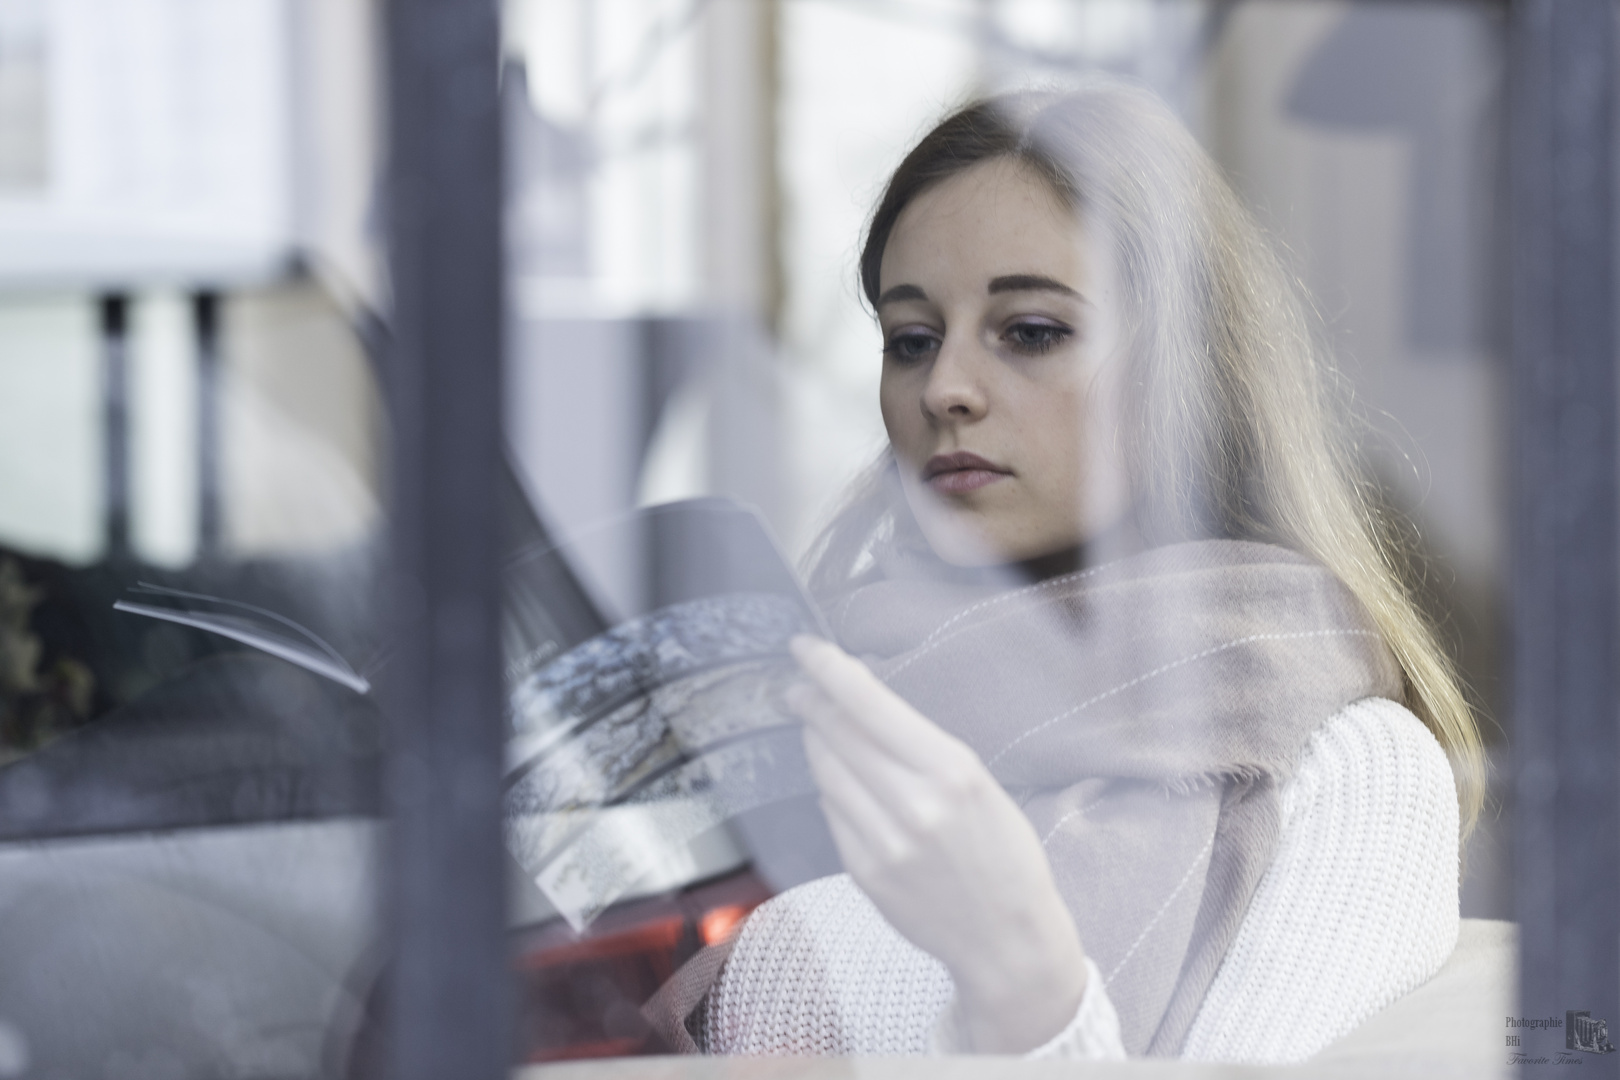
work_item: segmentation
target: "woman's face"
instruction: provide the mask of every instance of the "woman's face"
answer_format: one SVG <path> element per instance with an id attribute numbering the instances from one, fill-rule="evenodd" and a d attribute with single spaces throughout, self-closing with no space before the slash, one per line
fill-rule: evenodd
<path id="1" fill-rule="evenodd" d="M 908 501 L 935 553 L 955 565 L 976 565 L 1033 558 L 1072 547 L 1119 522 L 1129 501 L 1115 449 L 1116 382 L 1112 360 L 1119 338 L 1111 256 L 1040 177 L 1021 164 L 1003 159 L 979 163 L 917 196 L 900 214 L 883 253 L 877 308 L 884 339 L 881 408 Z"/>

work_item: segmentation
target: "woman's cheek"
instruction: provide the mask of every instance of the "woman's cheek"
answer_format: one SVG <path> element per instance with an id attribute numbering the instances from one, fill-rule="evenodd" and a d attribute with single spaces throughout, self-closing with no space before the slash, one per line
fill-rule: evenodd
<path id="1" fill-rule="evenodd" d="M 880 412 L 890 444 L 903 465 L 910 464 L 920 467 L 920 463 L 911 461 L 916 451 L 917 435 L 914 429 L 921 422 L 917 394 L 910 397 L 911 407 L 907 409 L 903 374 L 892 372 L 886 362 L 880 386 L 879 398 Z"/>
<path id="2" fill-rule="evenodd" d="M 1038 418 L 1032 417 L 1029 430 L 1035 437 L 1031 439 L 1032 463 L 1039 475 L 1031 514 L 1034 526 L 1055 550 L 1083 540 L 1084 463 L 1085 453 L 1083 431 L 1087 423 L 1081 403 L 1071 394 L 1052 394 Z"/>

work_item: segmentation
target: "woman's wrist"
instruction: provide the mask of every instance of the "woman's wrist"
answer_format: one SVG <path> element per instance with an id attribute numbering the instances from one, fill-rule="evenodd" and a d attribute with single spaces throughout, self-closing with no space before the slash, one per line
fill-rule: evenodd
<path id="1" fill-rule="evenodd" d="M 1071 1023 L 1084 996 L 1087 979 L 1085 955 L 1065 911 L 1064 925 L 1049 933 L 1002 942 L 992 953 L 951 971 L 956 985 L 957 1020 L 965 1047 L 976 1053 L 1022 1054 L 1044 1044 Z"/>

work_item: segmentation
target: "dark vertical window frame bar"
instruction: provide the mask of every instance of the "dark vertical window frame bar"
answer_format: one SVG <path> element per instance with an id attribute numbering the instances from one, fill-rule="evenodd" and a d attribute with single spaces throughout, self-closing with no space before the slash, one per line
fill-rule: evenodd
<path id="1" fill-rule="evenodd" d="M 500 470 L 502 281 L 497 7 L 494 0 L 388 0 L 386 5 L 389 123 L 388 219 L 392 341 L 389 378 L 392 431 L 390 618 L 396 643 L 383 690 L 391 737 L 387 785 L 392 826 L 390 920 L 394 958 L 387 996 L 389 1074 L 401 1078 L 491 1077 L 507 1074 L 511 1056 L 499 778 L 503 742 L 497 607 L 497 483 Z"/>
<path id="2" fill-rule="evenodd" d="M 130 504 L 129 313 L 129 298 L 121 293 L 109 293 L 99 298 L 99 337 L 102 356 L 103 468 L 106 557 L 108 561 L 123 562 L 130 557 Z"/>
<path id="3" fill-rule="evenodd" d="M 1562 1019 L 1568 1010 L 1586 1010 L 1620 1028 L 1620 697 L 1620 527 L 1617 523 L 1617 405 L 1615 303 L 1615 11 L 1611 0 L 1515 0 L 1509 11 L 1511 190 L 1513 219 L 1512 393 L 1514 452 L 1512 688 L 1516 810 L 1516 901 L 1521 930 L 1520 1014 Z M 1586 1055 L 1583 1072 L 1620 1076 L 1620 1055 Z M 1556 1029 L 1541 1052 L 1524 1043 L 1527 1057 L 1564 1048 L 1563 1031 Z"/>
<path id="4" fill-rule="evenodd" d="M 213 291 L 200 291 L 192 295 L 193 330 L 197 369 L 197 436 L 198 556 L 206 561 L 218 558 L 222 547 L 221 447 L 220 417 L 221 403 L 221 339 L 220 326 L 221 296 Z"/>

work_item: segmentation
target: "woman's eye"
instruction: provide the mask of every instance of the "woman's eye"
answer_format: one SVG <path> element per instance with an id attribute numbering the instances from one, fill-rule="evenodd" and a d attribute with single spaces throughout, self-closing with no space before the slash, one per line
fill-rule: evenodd
<path id="1" fill-rule="evenodd" d="M 884 354 L 893 359 L 901 361 L 913 361 L 925 358 L 937 350 L 939 340 L 932 335 L 916 332 L 902 332 L 891 336 L 885 343 Z"/>
<path id="2" fill-rule="evenodd" d="M 1014 324 L 1004 331 L 1003 338 L 1009 345 L 1022 352 L 1036 354 L 1043 353 L 1062 344 L 1074 335 L 1069 327 L 1043 322 L 1024 322 Z"/>

